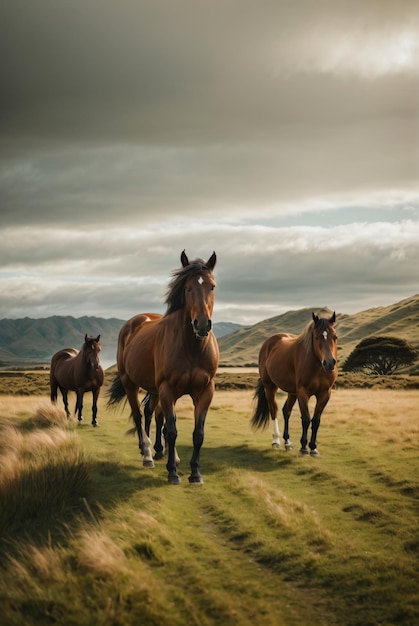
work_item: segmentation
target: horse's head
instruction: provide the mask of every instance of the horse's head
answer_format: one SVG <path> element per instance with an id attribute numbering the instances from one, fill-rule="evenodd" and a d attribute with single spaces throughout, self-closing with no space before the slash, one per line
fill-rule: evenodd
<path id="1" fill-rule="evenodd" d="M 83 348 L 84 357 L 87 364 L 90 369 L 98 370 L 100 366 L 100 361 L 99 354 L 101 350 L 100 342 L 100 334 L 95 338 L 86 336 L 88 335 L 86 333 L 85 338 L 85 342 Z"/>
<path id="2" fill-rule="evenodd" d="M 185 309 L 189 315 L 194 333 L 196 338 L 201 340 L 207 337 L 212 327 L 212 322 L 211 318 L 214 304 L 214 295 L 215 281 L 213 275 L 213 270 L 216 263 L 216 256 L 215 251 L 206 262 L 200 259 L 190 262 L 183 250 L 181 257 L 182 266 L 187 271 L 191 269 L 190 275 L 186 278 L 184 286 L 184 299 Z"/>
<path id="3" fill-rule="evenodd" d="M 334 327 L 336 320 L 335 311 L 330 318 L 319 318 L 316 314 L 312 314 L 314 324 L 313 333 L 313 343 L 314 349 L 325 371 L 330 372 L 334 370 L 337 362 L 337 336 L 335 332 Z"/>

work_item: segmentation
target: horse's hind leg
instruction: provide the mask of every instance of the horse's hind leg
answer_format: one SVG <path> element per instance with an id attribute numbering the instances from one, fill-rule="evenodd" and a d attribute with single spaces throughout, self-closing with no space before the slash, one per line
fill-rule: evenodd
<path id="1" fill-rule="evenodd" d="M 65 410 L 68 420 L 70 417 L 70 413 L 68 405 L 68 391 L 62 387 L 60 385 L 60 389 L 62 396 Z"/>
<path id="2" fill-rule="evenodd" d="M 154 463 L 151 452 L 151 442 L 142 424 L 142 415 L 138 403 L 137 388 L 124 385 L 126 390 L 127 398 L 131 408 L 132 415 L 136 428 L 139 441 L 139 448 L 143 458 L 143 466 L 145 467 L 154 468 Z"/>
<path id="3" fill-rule="evenodd" d="M 284 419 L 284 429 L 283 436 L 285 444 L 285 449 L 290 451 L 293 447 L 289 437 L 289 420 L 291 413 L 293 407 L 296 401 L 297 397 L 292 394 L 288 394 L 287 399 L 283 406 L 282 411 Z"/>
<path id="4" fill-rule="evenodd" d="M 280 435 L 278 423 L 278 405 L 276 399 L 277 387 L 275 386 L 265 384 L 264 387 L 266 399 L 268 404 L 268 408 L 271 418 L 273 421 L 273 433 L 272 448 L 280 448 Z"/>
<path id="5" fill-rule="evenodd" d="M 155 452 L 155 459 L 158 460 L 162 459 L 164 455 L 164 448 L 162 442 L 162 436 L 164 416 L 158 403 L 158 395 L 147 394 L 147 395 L 144 399 L 143 403 L 145 426 L 145 431 L 148 437 L 150 436 L 150 430 L 153 413 L 155 412 L 156 431 L 154 448 Z"/>

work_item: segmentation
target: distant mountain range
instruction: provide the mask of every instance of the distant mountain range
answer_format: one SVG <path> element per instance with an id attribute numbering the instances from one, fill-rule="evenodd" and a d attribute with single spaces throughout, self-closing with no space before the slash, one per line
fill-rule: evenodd
<path id="1" fill-rule="evenodd" d="M 103 365 L 107 367 L 115 363 L 118 333 L 125 321 L 115 318 L 107 319 L 87 316 L 79 318 L 60 316 L 54 316 L 41 319 L 0 319 L 0 365 L 5 366 L 41 364 L 49 363 L 52 355 L 58 350 L 65 347 L 81 347 L 86 333 L 90 335 L 101 334 L 102 358 Z M 414 346 L 419 348 L 419 294 L 386 307 L 373 308 L 351 315 L 337 312 L 336 326 L 338 337 L 339 362 L 342 363 L 361 339 L 373 335 L 392 335 L 406 340 Z M 214 323 L 214 330 L 220 349 L 220 365 L 229 366 L 253 366 L 257 364 L 259 350 L 263 341 L 272 334 L 280 332 L 290 332 L 298 334 L 311 319 L 312 311 L 326 315 L 333 312 L 323 307 L 311 307 L 288 312 L 249 326 L 226 322 Z"/>
<path id="2" fill-rule="evenodd" d="M 118 334 L 125 321 L 120 319 L 114 318 L 107 319 L 87 316 L 79 318 L 68 316 L 53 316 L 48 318 L 34 319 L 28 317 L 21 319 L 0 319 L 0 366 L 24 365 L 49 363 L 53 354 L 62 348 L 71 347 L 81 348 L 86 333 L 93 336 L 101 335 L 101 360 L 105 368 L 116 362 L 116 354 Z M 218 339 L 224 335 L 233 332 L 241 327 L 239 324 L 224 322 L 214 323 L 214 333 Z"/>

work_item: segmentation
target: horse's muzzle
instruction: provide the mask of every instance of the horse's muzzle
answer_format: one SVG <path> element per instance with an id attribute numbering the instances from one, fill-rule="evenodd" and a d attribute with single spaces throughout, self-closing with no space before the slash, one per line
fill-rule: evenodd
<path id="1" fill-rule="evenodd" d="M 330 372 L 334 370 L 336 364 L 336 360 L 333 358 L 332 359 L 324 360 L 323 359 L 322 365 L 324 369 L 326 372 Z"/>
<path id="2" fill-rule="evenodd" d="M 208 335 L 212 328 L 212 323 L 211 319 L 208 319 L 205 324 L 201 325 L 197 319 L 196 319 L 192 321 L 192 324 L 195 335 L 196 338 L 201 340 L 205 339 Z"/>

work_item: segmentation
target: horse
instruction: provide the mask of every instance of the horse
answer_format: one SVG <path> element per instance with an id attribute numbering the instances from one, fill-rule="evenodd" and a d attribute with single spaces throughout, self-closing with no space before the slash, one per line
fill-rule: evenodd
<path id="1" fill-rule="evenodd" d="M 53 403 L 57 402 L 57 391 L 59 387 L 62 395 L 67 418 L 71 417 L 68 405 L 68 391 L 75 391 L 77 395 L 75 414 L 78 414 L 78 421 L 82 422 L 83 397 L 85 392 L 91 391 L 93 395 L 92 414 L 92 423 L 94 427 L 98 426 L 97 417 L 97 402 L 104 379 L 104 372 L 101 366 L 99 355 L 101 350 L 99 334 L 96 338 L 86 336 L 83 345 L 80 351 L 74 348 L 63 349 L 54 354 L 51 360 L 50 373 L 50 396 Z"/>
<path id="2" fill-rule="evenodd" d="M 281 333 L 273 335 L 262 344 L 259 354 L 259 377 L 254 397 L 257 402 L 250 424 L 254 429 L 266 428 L 270 418 L 274 421 L 274 429 L 272 446 L 276 448 L 281 447 L 278 427 L 276 393 L 279 388 L 288 394 L 282 409 L 284 420 L 284 429 L 283 436 L 286 450 L 293 449 L 289 436 L 289 419 L 294 404 L 298 400 L 302 421 L 301 454 L 315 456 L 320 455 L 315 444 L 322 414 L 330 398 L 332 387 L 337 377 L 337 336 L 334 329 L 336 317 L 335 311 L 330 318 L 319 317 L 312 312 L 312 319 L 299 336 L 293 334 Z M 313 396 L 317 397 L 312 420 L 308 408 L 309 399 Z M 309 444 L 310 454 L 307 449 L 307 435 L 311 423 L 311 438 Z"/>
<path id="3" fill-rule="evenodd" d="M 146 404 L 146 420 L 150 419 L 154 410 L 160 418 L 160 435 L 164 416 L 164 428 L 168 451 L 167 467 L 169 484 L 178 484 L 182 481 L 177 473 L 175 444 L 177 436 L 175 405 L 177 400 L 184 395 L 190 395 L 194 405 L 193 453 L 190 462 L 191 473 L 189 477 L 189 483 L 202 483 L 203 479 L 200 473 L 200 451 L 203 443 L 205 419 L 213 397 L 215 386 L 214 379 L 218 366 L 219 354 L 217 341 L 212 331 L 211 317 L 213 312 L 215 280 L 213 274 L 216 261 L 215 251 L 206 262 L 200 258 L 190 261 L 183 250 L 180 258 L 182 266 L 173 272 L 166 296 L 166 314 L 141 313 L 128 320 L 120 330 L 117 351 L 117 372 L 108 394 L 108 407 L 116 406 L 124 397 L 128 400 L 137 433 L 144 467 L 153 467 L 154 463 L 151 451 L 151 442 L 142 424 L 142 414 L 138 398 L 139 389 L 148 392 L 149 398 Z"/>

